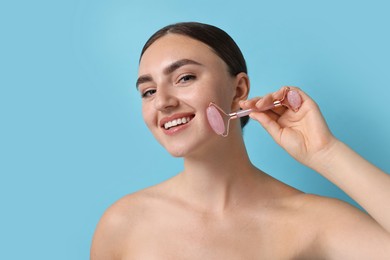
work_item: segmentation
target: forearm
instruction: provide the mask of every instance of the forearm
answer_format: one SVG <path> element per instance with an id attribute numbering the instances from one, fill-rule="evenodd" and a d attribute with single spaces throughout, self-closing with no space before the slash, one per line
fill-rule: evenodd
<path id="1" fill-rule="evenodd" d="M 379 169 L 367 161 L 343 143 L 339 141 L 335 141 L 331 148 L 326 151 L 320 156 L 321 160 L 311 167 L 339 187 L 358 203 L 385 229 L 390 233 L 390 176 Z"/>

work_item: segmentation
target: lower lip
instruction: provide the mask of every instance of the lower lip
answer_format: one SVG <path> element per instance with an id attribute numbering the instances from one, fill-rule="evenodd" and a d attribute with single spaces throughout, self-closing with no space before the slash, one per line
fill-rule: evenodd
<path id="1" fill-rule="evenodd" d="M 191 121 L 187 123 L 182 125 L 177 126 L 167 129 L 163 128 L 163 132 L 167 135 L 170 135 L 171 136 L 176 134 L 182 131 L 188 127 L 188 126 L 191 122 Z"/>

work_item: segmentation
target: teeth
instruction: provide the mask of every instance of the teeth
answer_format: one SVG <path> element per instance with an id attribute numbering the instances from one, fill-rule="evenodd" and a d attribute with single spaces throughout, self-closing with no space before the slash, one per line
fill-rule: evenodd
<path id="1" fill-rule="evenodd" d="M 187 123 L 190 121 L 190 117 L 182 117 L 184 118 L 175 119 L 164 124 L 164 128 L 167 129 L 171 128 L 171 127 Z"/>

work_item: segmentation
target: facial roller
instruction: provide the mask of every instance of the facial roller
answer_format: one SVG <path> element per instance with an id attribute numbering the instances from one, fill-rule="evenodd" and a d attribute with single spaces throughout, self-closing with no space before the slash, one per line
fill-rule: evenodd
<path id="1" fill-rule="evenodd" d="M 284 91 L 282 99 L 275 100 L 271 105 L 265 107 L 261 110 L 256 110 L 252 109 L 242 110 L 228 114 L 223 111 L 222 109 L 212 102 L 211 102 L 206 110 L 207 118 L 210 125 L 214 132 L 224 137 L 228 136 L 230 120 L 242 117 L 249 115 L 253 111 L 260 112 L 279 107 L 284 106 L 296 112 L 299 108 L 302 102 L 301 98 L 298 92 L 294 90 L 290 90 L 287 86 Z"/>

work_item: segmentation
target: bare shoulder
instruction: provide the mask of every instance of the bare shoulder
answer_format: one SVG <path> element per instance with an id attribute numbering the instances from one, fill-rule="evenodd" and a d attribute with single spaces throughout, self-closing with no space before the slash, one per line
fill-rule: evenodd
<path id="1" fill-rule="evenodd" d="M 290 198 L 299 210 L 299 220 L 308 228 L 313 232 L 313 242 L 307 250 L 312 255 L 324 257 L 327 259 L 348 259 L 356 257 L 366 259 L 384 259 L 390 255 L 389 234 L 373 219 L 369 215 L 357 208 L 341 200 L 314 195 L 306 194 L 302 194 Z"/>
<path id="2" fill-rule="evenodd" d="M 155 206 L 154 206 L 161 196 L 159 187 L 151 187 L 125 196 L 114 203 L 105 211 L 96 228 L 91 247 L 91 260 L 108 259 L 116 259 L 121 257 L 124 245 L 129 239 L 135 227 L 137 227 L 138 223 L 145 221 L 149 216 L 153 215 L 152 211 Z"/>
<path id="3" fill-rule="evenodd" d="M 315 230 L 319 234 L 323 233 L 331 229 L 339 229 L 349 224 L 347 223 L 366 222 L 374 222 L 372 218 L 364 212 L 357 208 L 341 200 L 317 195 L 303 193 L 287 198 L 287 203 L 293 207 L 298 213 L 300 221 L 311 225 L 311 228 Z"/>
<path id="4" fill-rule="evenodd" d="M 326 197 L 310 194 L 302 194 L 291 198 L 294 202 L 299 208 L 302 215 L 301 216 L 303 220 L 315 219 L 317 223 L 321 223 L 320 231 L 323 230 L 329 230 L 333 228 L 338 229 L 350 225 L 349 223 L 355 224 L 359 222 L 364 223 L 376 223 L 369 215 L 357 208 L 348 203 L 338 199 Z"/>

